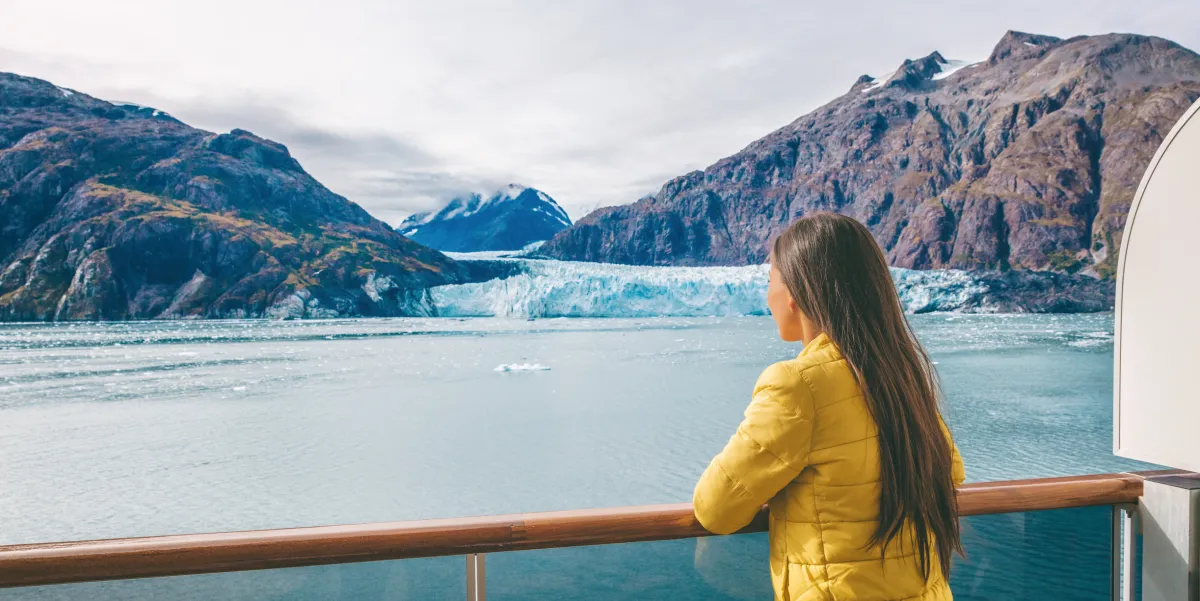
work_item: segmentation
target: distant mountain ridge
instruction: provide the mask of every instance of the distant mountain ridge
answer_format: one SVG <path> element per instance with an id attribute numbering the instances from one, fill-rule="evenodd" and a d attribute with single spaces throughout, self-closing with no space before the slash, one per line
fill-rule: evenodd
<path id="1" fill-rule="evenodd" d="M 559 259 L 638 264 L 729 265 L 760 263 L 766 259 L 768 241 L 797 217 L 824 209 L 851 215 L 867 224 L 895 266 L 918 269 L 945 268 L 1004 270 L 1041 270 L 1109 277 L 1114 273 L 1126 213 L 1144 170 L 1167 131 L 1200 94 L 1200 55 L 1161 38 L 1119 34 L 1068 39 L 1009 31 L 985 61 L 970 65 L 934 54 L 905 62 L 888 78 L 860 77 L 846 94 L 709 167 L 668 181 L 657 194 L 629 205 L 604 208 L 587 215 L 544 245 L 540 252 Z"/>
<path id="2" fill-rule="evenodd" d="M 439 211 L 416 214 L 404 220 L 396 230 L 422 244 L 447 252 L 469 252 L 519 250 L 532 243 L 547 240 L 571 225 L 570 217 L 550 196 L 538 190 L 516 184 L 511 184 L 490 194 L 475 193 L 454 198 Z"/>
<path id="3" fill-rule="evenodd" d="M 192 128 L 156 109 L 110 103 L 36 79 L 0 72 L 0 321 L 242 317 L 315 317 L 419 314 L 426 311 L 429 286 L 469 281 L 472 269 L 407 239 L 357 205 L 330 191 L 306 173 L 284 146 L 239 129 L 220 135 Z"/>

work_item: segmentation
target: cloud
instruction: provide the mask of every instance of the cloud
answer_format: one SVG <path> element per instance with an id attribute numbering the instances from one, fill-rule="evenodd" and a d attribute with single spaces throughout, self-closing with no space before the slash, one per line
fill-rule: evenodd
<path id="1" fill-rule="evenodd" d="M 1035 0 L 983 3 L 942 0 L 809 3 L 780 0 L 442 0 L 345 0 L 334 5 L 313 0 L 211 0 L 204 2 L 43 0 L 8 4 L 0 11 L 0 40 L 13 51 L 0 53 L 0 70 L 16 70 L 101 97 L 119 98 L 154 106 L 207 129 L 246 128 L 287 145 L 307 169 L 325 184 L 390 222 L 409 211 L 426 209 L 460 191 L 516 182 L 544 189 L 576 217 L 592 207 L 632 201 L 656 190 L 669 178 L 709 165 L 846 92 L 860 74 L 890 72 L 904 60 L 938 50 L 950 58 L 983 58 L 1008 28 L 1065 37 L 1121 31 L 1160 36 L 1200 48 L 1200 4 L 1194 0 L 1081 0 L 1057 3 Z"/>
<path id="2" fill-rule="evenodd" d="M 159 109 L 192 126 L 209 131 L 224 132 L 238 128 L 284 144 L 309 172 L 330 189 L 366 207 L 379 218 L 394 224 L 409 214 L 436 208 L 455 196 L 466 193 L 491 191 L 513 181 L 514 177 L 484 176 L 479 173 L 458 173 L 444 161 L 407 140 L 375 131 L 339 131 L 300 121 L 283 109 L 291 103 L 285 98 L 268 98 L 246 93 L 237 97 L 173 99 L 159 95 L 154 90 L 105 87 L 98 89 L 81 89 L 84 93 L 113 102 L 130 102 Z M 47 72 L 68 74 L 83 67 L 104 69 L 102 65 L 73 63 L 37 57 L 0 48 L 0 60 L 24 64 L 26 69 L 12 69 L 45 79 Z"/>
<path id="3" fill-rule="evenodd" d="M 235 128 L 251 131 L 260 136 L 283 143 L 311 174 L 332 190 L 366 207 L 378 217 L 390 223 L 397 223 L 409 214 L 432 209 L 465 192 L 491 190 L 504 185 L 504 178 L 488 178 L 472 173 L 459 174 L 445 161 L 402 137 L 371 131 L 341 131 L 322 128 L 315 124 L 301 122 L 280 107 L 289 105 L 285 100 L 273 101 L 248 95 L 237 99 L 208 100 L 200 99 L 182 101 L 158 98 L 151 92 L 131 92 L 143 104 L 164 110 L 176 118 L 199 128 L 222 132 Z"/>

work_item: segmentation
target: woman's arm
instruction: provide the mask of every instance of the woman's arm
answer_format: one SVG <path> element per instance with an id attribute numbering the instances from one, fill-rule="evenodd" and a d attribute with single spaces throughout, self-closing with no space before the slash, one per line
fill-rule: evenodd
<path id="1" fill-rule="evenodd" d="M 701 477 L 695 489 L 693 502 L 696 518 L 709 531 L 719 534 L 733 533 L 749 524 L 763 504 L 796 478 L 807 465 L 811 444 L 813 407 L 810 390 L 798 372 L 783 364 L 775 364 L 764 371 L 756 384 L 752 401 L 746 410 L 744 419 L 721 453 L 714 458 Z"/>

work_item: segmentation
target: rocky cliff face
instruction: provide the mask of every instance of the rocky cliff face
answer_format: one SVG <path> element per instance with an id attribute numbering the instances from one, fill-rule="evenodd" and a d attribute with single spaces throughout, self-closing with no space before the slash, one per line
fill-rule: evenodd
<path id="1" fill-rule="evenodd" d="M 453 199 L 439 211 L 412 215 L 396 228 L 400 233 L 420 243 L 442 251 L 462 252 L 519 250 L 534 242 L 547 240 L 570 225 L 570 219 L 564 210 L 548 195 L 538 190 L 514 184 L 489 194 L 473 194 Z"/>
<path id="2" fill-rule="evenodd" d="M 426 287 L 470 278 L 465 267 L 400 235 L 356 205 L 329 191 L 305 172 L 284 146 L 240 130 L 218 135 L 194 129 L 157 110 L 105 102 L 31 78 L 0 73 L 0 320 L 74 320 L 197 317 L 400 315 L 423 311 Z"/>
<path id="3" fill-rule="evenodd" d="M 758 263 L 766 259 L 769 240 L 793 220 L 813 211 L 828 210 L 850 215 L 868 224 L 895 267 L 1040 270 L 1110 277 L 1113 273 L 1127 211 L 1143 172 L 1169 128 L 1200 95 L 1200 55 L 1163 39 L 1128 34 L 1069 39 L 1009 32 L 985 61 L 967 66 L 936 54 L 905 62 L 888 78 L 861 77 L 845 95 L 707 168 L 669 181 L 657 194 L 630 205 L 602 209 L 587 216 L 543 246 L 542 253 L 561 259 L 644 264 L 712 265 Z"/>

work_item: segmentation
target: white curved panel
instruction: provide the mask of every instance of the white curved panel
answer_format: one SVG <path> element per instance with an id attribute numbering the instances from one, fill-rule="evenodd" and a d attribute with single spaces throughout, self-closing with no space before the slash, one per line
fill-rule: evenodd
<path id="1" fill-rule="evenodd" d="M 1191 107 L 1170 132 L 1147 169 L 1131 207 L 1123 237 L 1118 269 L 1114 378 L 1114 451 L 1117 455 L 1200 473 L 1200 266 L 1196 250 L 1200 242 L 1200 101 Z"/>

